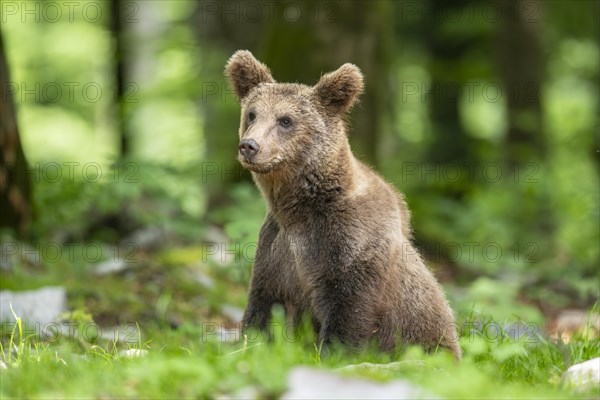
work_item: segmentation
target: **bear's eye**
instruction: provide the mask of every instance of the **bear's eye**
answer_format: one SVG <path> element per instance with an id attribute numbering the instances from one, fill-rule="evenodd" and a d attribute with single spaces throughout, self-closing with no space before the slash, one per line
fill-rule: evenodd
<path id="1" fill-rule="evenodd" d="M 292 124 L 292 122 L 291 118 L 287 117 L 283 117 L 279 119 L 279 125 L 280 125 L 287 128 L 288 126 L 289 128 Z"/>
<path id="2" fill-rule="evenodd" d="M 256 118 L 256 116 L 254 112 L 249 112 L 247 117 L 249 122 L 253 122 Z"/>

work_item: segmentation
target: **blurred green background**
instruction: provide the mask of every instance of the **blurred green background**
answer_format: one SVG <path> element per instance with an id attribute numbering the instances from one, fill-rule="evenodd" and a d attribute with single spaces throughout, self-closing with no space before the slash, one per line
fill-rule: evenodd
<path id="1" fill-rule="evenodd" d="M 0 34 L 3 42 L 1 156 L 4 183 L 1 194 L 2 241 L 33 248 L 41 256 L 35 263 L 22 256 L 12 271 L 2 270 L 1 289 L 27 289 L 49 284 L 66 285 L 71 308 L 81 308 L 106 325 L 128 320 L 161 327 L 220 315 L 221 304 L 231 303 L 243 309 L 253 249 L 266 208 L 255 187 L 236 161 L 239 106 L 223 75 L 224 63 L 236 49 L 248 49 L 270 67 L 276 80 L 314 84 L 321 75 L 349 61 L 358 65 L 366 76 L 366 90 L 351 117 L 350 139 L 356 156 L 372 165 L 405 194 L 413 214 L 415 241 L 446 288 L 458 313 L 476 309 L 504 318 L 547 323 L 565 308 L 589 309 L 598 299 L 600 259 L 598 97 L 600 55 L 597 1 L 386 1 L 268 2 L 162 1 L 22 2 L 2 1 Z M 90 289 L 91 265 L 111 259 L 115 248 L 119 256 L 133 255 L 135 274 L 125 279 L 93 278 L 102 284 Z M 189 271 L 202 271 L 218 283 L 210 290 L 193 280 Z M 106 251 L 92 260 L 82 250 L 94 243 Z M 47 254 L 47 243 L 57 243 L 63 251 L 59 258 Z M 126 243 L 134 243 L 134 254 L 127 253 Z"/>

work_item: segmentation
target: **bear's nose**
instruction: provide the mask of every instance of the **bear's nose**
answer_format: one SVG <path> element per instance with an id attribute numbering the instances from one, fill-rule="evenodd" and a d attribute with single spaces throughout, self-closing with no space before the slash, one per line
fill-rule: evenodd
<path id="1" fill-rule="evenodd" d="M 259 144 L 254 140 L 252 139 L 242 139 L 239 145 L 239 151 L 243 156 L 248 157 L 252 157 L 257 154 L 260 148 Z"/>

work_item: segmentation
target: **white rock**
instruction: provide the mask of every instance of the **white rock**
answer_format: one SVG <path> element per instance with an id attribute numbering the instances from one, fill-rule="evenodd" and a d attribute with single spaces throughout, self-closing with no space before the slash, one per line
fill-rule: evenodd
<path id="1" fill-rule="evenodd" d="M 235 343 L 239 342 L 241 338 L 241 334 L 239 329 L 235 328 L 231 329 L 219 326 L 215 333 L 218 341 L 225 343 Z"/>
<path id="2" fill-rule="evenodd" d="M 10 307 L 11 305 L 17 317 L 20 317 L 25 323 L 34 324 L 40 324 L 40 329 L 44 329 L 45 325 L 54 321 L 63 313 L 67 311 L 67 301 L 66 292 L 63 287 L 46 287 L 36 290 L 15 292 L 11 291 L 0 291 L 0 321 L 14 321 L 14 317 Z"/>
<path id="3" fill-rule="evenodd" d="M 229 394 L 217 395 L 215 400 L 244 400 L 259 399 L 264 398 L 258 389 L 254 387 L 248 386 L 250 387 L 245 387 L 233 393 Z"/>
<path id="4" fill-rule="evenodd" d="M 120 272 L 128 268 L 129 264 L 123 260 L 115 259 L 111 259 L 98 264 L 94 265 L 93 270 L 95 274 L 100 276 L 103 275 L 111 274 Z"/>
<path id="5" fill-rule="evenodd" d="M 221 313 L 226 317 L 233 322 L 241 322 L 242 318 L 243 318 L 244 310 L 238 307 L 232 305 L 226 304 L 221 306 Z"/>
<path id="6" fill-rule="evenodd" d="M 210 225 L 206 230 L 203 236 L 204 241 L 218 243 L 223 244 L 228 242 L 228 238 L 223 229 L 213 225 Z"/>
<path id="7" fill-rule="evenodd" d="M 585 328 L 588 324 L 597 330 L 600 330 L 600 314 L 596 314 L 583 310 L 565 310 L 560 313 L 556 320 L 557 330 L 570 330 L 572 331 Z"/>
<path id="8" fill-rule="evenodd" d="M 137 230 L 120 242 L 123 251 L 131 252 L 132 259 L 135 255 L 134 250 L 150 250 L 158 248 L 164 241 L 165 234 L 161 228 L 155 227 L 149 227 Z"/>
<path id="9" fill-rule="evenodd" d="M 203 271 L 194 269 L 194 270 L 190 272 L 192 279 L 199 284 L 205 288 L 209 289 L 213 289 L 215 287 L 215 283 L 213 279 L 204 272 Z"/>
<path id="10" fill-rule="evenodd" d="M 331 399 L 406 399 L 433 398 L 428 393 L 406 381 L 396 380 L 383 383 L 360 378 L 342 376 L 335 372 L 324 370 L 318 370 L 306 367 L 297 367 L 292 370 L 288 376 L 288 391 L 283 395 L 283 399 L 320 399 L 324 398 Z"/>
<path id="11" fill-rule="evenodd" d="M 226 242 L 222 244 L 218 244 L 212 243 L 212 245 L 218 246 L 217 250 L 213 254 L 212 252 L 208 254 L 209 259 L 217 265 L 223 267 L 229 266 L 235 263 L 239 262 L 239 256 L 225 246 L 227 246 Z"/>
<path id="12" fill-rule="evenodd" d="M 119 353 L 120 356 L 127 358 L 137 358 L 146 356 L 149 352 L 147 350 L 139 349 L 127 349 L 129 350 L 124 350 L 120 352 Z"/>
<path id="13" fill-rule="evenodd" d="M 366 362 L 348 365 L 337 369 L 336 371 L 355 371 L 359 373 L 364 371 L 375 372 L 385 376 L 391 375 L 392 373 L 396 373 L 404 369 L 415 369 L 413 368 L 421 369 L 425 367 L 425 362 L 421 360 L 407 360 L 403 361 L 392 362 L 385 364 L 377 364 Z"/>
<path id="14" fill-rule="evenodd" d="M 7 368 L 7 366 L 4 361 L 0 360 L 0 370 L 6 370 Z"/>
<path id="15" fill-rule="evenodd" d="M 579 364 L 572 365 L 565 373 L 563 379 L 565 383 L 585 390 L 589 388 L 599 387 L 600 383 L 600 357 L 598 357 Z"/>

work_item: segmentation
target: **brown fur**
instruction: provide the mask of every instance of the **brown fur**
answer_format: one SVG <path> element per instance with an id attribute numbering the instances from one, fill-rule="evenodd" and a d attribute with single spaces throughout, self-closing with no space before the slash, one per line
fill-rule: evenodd
<path id="1" fill-rule="evenodd" d="M 239 155 L 240 162 L 250 170 L 267 203 L 268 209 L 260 234 L 247 307 L 243 320 L 243 327 L 267 328 L 273 304 L 282 304 L 295 320 L 306 311 L 312 315 L 320 342 L 329 343 L 336 340 L 353 347 L 362 345 L 375 338 L 383 350 L 392 350 L 398 339 L 407 344 L 419 344 L 430 350 L 440 346 L 449 348 L 458 359 L 461 355 L 453 315 L 440 286 L 411 243 L 409 213 L 402 195 L 372 170 L 354 157 L 348 143 L 344 118 L 363 90 L 362 74 L 356 66 L 346 63 L 336 71 L 324 75 L 314 87 L 299 84 L 275 83 L 267 67 L 259 62 L 247 51 L 238 51 L 227 62 L 226 73 L 241 101 L 240 139 L 253 139 L 261 148 L 254 156 Z"/>

